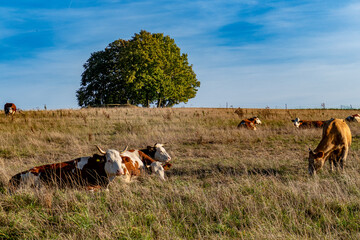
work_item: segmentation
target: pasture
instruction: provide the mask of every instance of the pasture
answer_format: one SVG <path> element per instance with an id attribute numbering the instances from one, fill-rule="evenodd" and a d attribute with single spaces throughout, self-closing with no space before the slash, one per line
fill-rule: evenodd
<path id="1" fill-rule="evenodd" d="M 327 120 L 331 118 L 344 118 L 358 112 L 353 110 L 300 110 L 242 109 L 239 113 L 243 118 L 258 116 L 264 124 L 257 126 L 257 131 L 236 128 L 241 119 L 234 113 L 235 109 L 195 109 L 191 108 L 157 109 L 131 108 L 96 108 L 92 109 L 44 111 L 24 111 L 13 118 L 0 114 L 0 239 L 300 239 L 360 239 L 360 123 L 349 123 L 353 141 L 344 173 L 330 173 L 328 163 L 314 179 L 308 176 L 307 167 L 308 147 L 315 149 L 321 138 L 321 129 L 296 129 L 290 120 L 296 117 L 309 120 Z M 66 161 L 82 156 L 89 156 L 96 152 L 96 144 L 105 149 L 112 148 L 120 150 L 127 145 L 131 148 L 142 148 L 157 142 L 166 143 L 166 149 L 172 157 L 172 168 L 166 172 L 167 181 L 163 182 L 155 175 L 144 175 L 125 184 L 119 177 L 110 185 L 109 191 L 89 192 L 78 189 L 60 189 L 43 187 L 39 189 L 24 188 L 11 195 L 6 190 L 7 182 L 12 175 L 38 165 Z"/>

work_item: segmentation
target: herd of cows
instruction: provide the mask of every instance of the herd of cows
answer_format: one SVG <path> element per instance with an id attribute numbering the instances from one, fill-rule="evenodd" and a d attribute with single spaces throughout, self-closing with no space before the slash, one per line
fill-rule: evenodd
<path id="1" fill-rule="evenodd" d="M 360 122 L 360 114 L 355 114 L 343 119 L 332 119 L 325 121 L 315 121 L 301 120 L 298 118 L 292 121 L 297 128 L 323 128 L 322 138 L 316 149 L 314 151 L 309 148 L 308 167 L 308 171 L 310 175 L 314 175 L 319 170 L 323 167 L 324 163 L 328 160 L 330 165 L 330 170 L 333 171 L 334 167 L 344 170 L 344 164 L 348 155 L 352 139 L 351 133 L 350 129 L 346 123 L 346 121 L 353 122 Z M 251 118 L 242 120 L 237 127 L 242 128 L 246 128 L 252 130 L 256 130 L 256 125 L 261 124 L 261 120 L 257 117 L 253 117 Z"/>
<path id="2" fill-rule="evenodd" d="M 171 158 L 165 149 L 163 144 L 157 143 L 152 146 L 148 146 L 144 149 L 134 149 L 128 150 L 127 147 L 122 151 L 111 149 L 105 151 L 97 146 L 99 153 L 92 156 L 81 157 L 73 160 L 59 163 L 38 166 L 14 175 L 9 182 L 9 192 L 15 192 L 20 186 L 27 185 L 39 187 L 43 184 L 50 185 L 55 184 L 60 187 L 71 186 L 81 187 L 93 191 L 103 188 L 107 189 L 110 183 L 118 176 L 122 176 L 126 181 L 130 181 L 130 177 L 138 176 L 143 172 L 149 172 L 157 174 L 161 180 L 165 180 L 165 171 L 171 168 Z M 297 128 L 308 128 L 312 127 L 323 128 L 322 138 L 316 149 L 313 151 L 309 148 L 308 168 L 309 174 L 313 175 L 324 166 L 325 161 L 329 161 L 331 170 L 338 167 L 342 170 L 347 157 L 351 142 L 351 131 L 344 120 L 360 122 L 360 115 L 356 114 L 343 119 L 331 119 L 327 121 L 308 121 L 297 118 L 292 121 Z M 240 128 L 246 128 L 252 130 L 256 130 L 256 126 L 262 123 L 258 117 L 241 120 L 238 126 Z M 6 115 L 13 115 L 16 111 L 16 106 L 12 103 L 5 103 L 4 110 Z"/>

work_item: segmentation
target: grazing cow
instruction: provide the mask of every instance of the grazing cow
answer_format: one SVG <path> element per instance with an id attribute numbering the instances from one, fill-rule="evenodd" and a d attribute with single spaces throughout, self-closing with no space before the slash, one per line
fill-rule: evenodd
<path id="1" fill-rule="evenodd" d="M 16 111 L 16 107 L 15 104 L 11 103 L 7 103 L 4 105 L 4 109 L 5 115 L 14 115 Z"/>
<path id="2" fill-rule="evenodd" d="M 49 185 L 56 184 L 60 187 L 71 186 L 83 186 L 90 190 L 97 189 L 103 187 L 107 188 L 110 182 L 117 176 L 124 175 L 120 153 L 116 150 L 109 149 L 101 155 L 95 154 L 90 157 L 82 157 L 69 161 L 39 166 L 17 174 L 10 179 L 9 184 L 10 191 L 16 190 L 20 184 L 28 184 L 39 187 L 43 184 L 47 184 Z"/>
<path id="3" fill-rule="evenodd" d="M 292 120 L 292 121 L 297 128 L 309 128 L 313 127 L 318 128 L 322 128 L 324 124 L 325 121 L 315 121 L 301 120 L 298 118 L 294 119 L 296 120 Z"/>
<path id="4" fill-rule="evenodd" d="M 255 116 L 256 117 L 254 117 L 247 119 L 242 120 L 238 125 L 238 128 L 243 127 L 248 128 L 246 129 L 256 130 L 256 125 L 258 124 L 262 124 L 262 123 L 259 118 Z"/>
<path id="5" fill-rule="evenodd" d="M 351 143 L 351 134 L 350 130 L 348 126 L 343 119 L 331 119 L 325 123 L 323 130 L 322 138 L 317 148 L 313 151 L 309 148 L 308 169 L 310 175 L 316 174 L 316 172 L 322 168 L 326 160 L 329 160 L 330 166 L 331 171 L 333 171 L 333 166 L 337 167 L 339 163 L 341 169 L 343 170 L 344 166 L 348 153 Z"/>
<path id="6" fill-rule="evenodd" d="M 347 121 L 352 122 L 360 122 L 360 115 L 359 114 L 355 114 L 355 115 L 348 116 L 346 119 Z"/>

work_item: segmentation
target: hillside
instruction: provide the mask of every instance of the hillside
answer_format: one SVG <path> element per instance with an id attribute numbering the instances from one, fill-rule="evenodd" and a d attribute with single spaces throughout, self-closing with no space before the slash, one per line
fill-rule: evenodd
<path id="1" fill-rule="evenodd" d="M 0 176 L 1 180 L 0 215 L 0 238 L 5 239 L 206 239 L 297 239 L 301 238 L 322 239 L 360 239 L 360 123 L 349 123 L 353 137 L 353 141 L 344 173 L 330 173 L 328 163 L 316 178 L 309 177 L 307 171 L 308 147 L 315 149 L 321 138 L 321 129 L 295 129 L 290 119 L 326 120 L 332 118 L 343 118 L 358 112 L 353 110 L 302 110 L 242 109 L 243 118 L 258 116 L 263 122 L 256 131 L 236 128 L 240 120 L 234 109 L 202 109 L 184 108 L 162 109 L 127 108 L 95 108 L 93 109 L 45 111 L 24 111 L 13 118 L 0 115 Z M 87 156 L 96 152 L 95 144 L 105 149 L 112 148 L 120 150 L 127 145 L 131 148 L 142 148 L 157 142 L 166 143 L 166 149 L 172 157 L 173 167 L 166 173 L 167 181 L 162 183 L 156 175 L 144 175 L 126 184 L 119 178 L 109 186 L 109 190 L 93 193 L 78 189 L 26 188 L 10 196 L 4 187 L 12 175 L 38 165 L 70 160 L 82 156 Z"/>

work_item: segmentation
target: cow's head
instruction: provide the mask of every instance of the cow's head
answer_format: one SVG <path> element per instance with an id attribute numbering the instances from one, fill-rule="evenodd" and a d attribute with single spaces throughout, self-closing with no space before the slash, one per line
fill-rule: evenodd
<path id="1" fill-rule="evenodd" d="M 316 153 L 314 152 L 309 148 L 308 168 L 308 171 L 311 176 L 316 174 L 316 172 L 322 168 L 324 164 L 325 160 L 324 156 L 324 152 L 321 151 Z"/>
<path id="2" fill-rule="evenodd" d="M 100 147 L 96 146 L 100 153 L 104 155 L 105 155 L 106 159 L 105 166 L 104 168 L 106 173 L 110 179 L 111 180 L 115 178 L 115 176 L 124 175 L 124 168 L 122 163 L 122 159 L 119 151 L 113 149 L 109 149 L 106 151 L 102 150 Z M 126 148 L 124 151 L 126 151 L 127 147 Z"/>
<path id="3" fill-rule="evenodd" d="M 172 159 L 171 158 L 163 146 L 165 145 L 158 143 L 157 143 L 153 146 L 155 147 L 147 146 L 147 148 L 149 151 L 154 153 L 154 159 L 161 162 L 168 162 Z"/>
<path id="4" fill-rule="evenodd" d="M 261 120 L 257 117 L 253 117 L 254 121 L 255 119 L 255 124 L 262 124 Z"/>
<path id="5" fill-rule="evenodd" d="M 294 120 L 291 121 L 295 124 L 293 125 L 299 128 L 300 124 L 300 120 L 301 119 L 297 118 Z"/>

